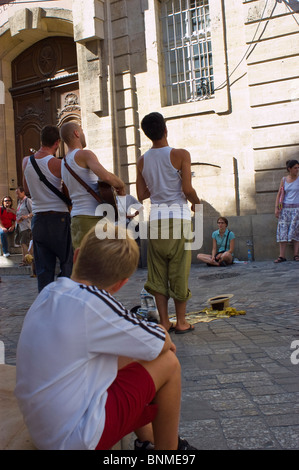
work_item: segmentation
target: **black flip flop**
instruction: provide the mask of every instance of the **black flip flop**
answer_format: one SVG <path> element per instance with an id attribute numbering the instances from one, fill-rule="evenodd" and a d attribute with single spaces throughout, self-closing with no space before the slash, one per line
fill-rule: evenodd
<path id="1" fill-rule="evenodd" d="M 176 329 L 175 332 L 175 334 L 184 334 L 194 331 L 195 328 L 194 328 L 191 324 L 189 328 L 184 330 L 180 330 Z"/>
<path id="2" fill-rule="evenodd" d="M 169 329 L 168 330 L 167 329 L 168 333 L 170 333 L 176 330 L 175 326 L 174 326 L 172 322 L 171 325 Z"/>

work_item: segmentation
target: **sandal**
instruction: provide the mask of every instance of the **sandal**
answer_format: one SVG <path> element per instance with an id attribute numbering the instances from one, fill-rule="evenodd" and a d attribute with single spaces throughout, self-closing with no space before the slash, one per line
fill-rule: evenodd
<path id="1" fill-rule="evenodd" d="M 182 330 L 177 329 L 175 330 L 175 334 L 184 334 L 194 331 L 194 329 L 195 329 L 193 325 L 190 325 L 189 328 Z"/>
<path id="2" fill-rule="evenodd" d="M 275 263 L 279 263 L 287 261 L 286 258 L 284 258 L 280 256 L 273 262 Z"/>
<path id="3" fill-rule="evenodd" d="M 174 331 L 175 331 L 176 328 L 175 327 L 172 322 L 171 325 L 167 331 L 169 332 L 167 333 L 170 333 Z"/>
<path id="4" fill-rule="evenodd" d="M 294 261 L 299 261 L 299 255 L 295 255 L 294 257 Z"/>

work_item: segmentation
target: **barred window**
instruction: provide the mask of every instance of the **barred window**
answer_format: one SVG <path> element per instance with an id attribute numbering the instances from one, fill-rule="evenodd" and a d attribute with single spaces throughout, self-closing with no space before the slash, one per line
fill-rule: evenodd
<path id="1" fill-rule="evenodd" d="M 162 23 L 163 53 L 165 66 L 167 99 L 167 105 L 171 105 L 196 101 L 209 98 L 214 94 L 214 84 L 211 41 L 209 6 L 209 0 L 167 0 L 162 3 L 161 17 Z"/>

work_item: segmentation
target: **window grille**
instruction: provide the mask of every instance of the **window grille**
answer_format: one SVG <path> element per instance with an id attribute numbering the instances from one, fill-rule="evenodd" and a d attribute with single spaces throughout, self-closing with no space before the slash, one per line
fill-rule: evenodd
<path id="1" fill-rule="evenodd" d="M 214 92 L 214 84 L 209 10 L 209 0 L 167 0 L 162 3 L 161 18 L 162 23 L 163 53 L 165 64 L 167 99 L 167 104 L 170 105 L 195 101 L 210 98 Z"/>

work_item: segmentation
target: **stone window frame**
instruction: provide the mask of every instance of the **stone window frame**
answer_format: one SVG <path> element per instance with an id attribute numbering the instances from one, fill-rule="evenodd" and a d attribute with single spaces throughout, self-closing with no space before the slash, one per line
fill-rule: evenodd
<path id="1" fill-rule="evenodd" d="M 223 0 L 210 0 L 211 35 L 212 47 L 215 91 L 213 95 L 208 99 L 201 100 L 171 105 L 167 104 L 165 89 L 165 75 L 163 51 L 163 42 L 160 17 L 161 13 L 161 4 L 164 0 L 147 0 L 147 8 L 144 8 L 145 34 L 147 61 L 147 70 L 149 77 L 158 77 L 159 87 L 159 93 L 151 93 L 151 101 L 152 107 L 160 108 L 165 118 L 170 118 L 188 115 L 195 115 L 213 112 L 219 114 L 226 113 L 230 110 L 229 85 L 227 70 L 226 43 Z"/>
<path id="2" fill-rule="evenodd" d="M 165 85 L 168 105 L 188 103 L 204 99 L 210 99 L 214 94 L 213 62 L 211 44 L 209 5 L 210 0 L 175 0 L 164 0 L 161 4 L 161 26 L 163 38 L 163 52 L 165 72 Z"/>

